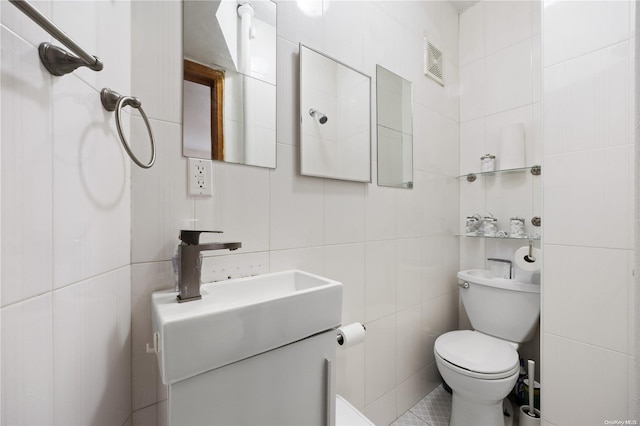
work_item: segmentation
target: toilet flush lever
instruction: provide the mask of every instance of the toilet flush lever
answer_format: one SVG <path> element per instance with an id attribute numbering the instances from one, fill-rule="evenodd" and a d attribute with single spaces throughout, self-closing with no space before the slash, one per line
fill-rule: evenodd
<path id="1" fill-rule="evenodd" d="M 468 282 L 464 281 L 465 282 L 458 282 L 458 286 L 465 289 L 468 289 L 470 286 Z"/>

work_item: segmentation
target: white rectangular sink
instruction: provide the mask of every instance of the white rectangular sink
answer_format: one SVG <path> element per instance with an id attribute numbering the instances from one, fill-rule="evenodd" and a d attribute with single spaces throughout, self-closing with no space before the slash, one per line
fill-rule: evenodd
<path id="1" fill-rule="evenodd" d="M 285 345 L 340 325 L 342 304 L 342 283 L 298 270 L 287 271 L 200 285 L 203 299 L 185 303 L 178 303 L 175 291 L 166 290 L 152 293 L 152 329 L 158 336 L 157 355 L 163 383 L 171 384 L 242 359 Z"/>

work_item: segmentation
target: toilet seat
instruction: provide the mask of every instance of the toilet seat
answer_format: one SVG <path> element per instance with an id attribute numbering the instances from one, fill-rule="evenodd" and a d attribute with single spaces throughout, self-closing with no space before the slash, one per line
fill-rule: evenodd
<path id="1" fill-rule="evenodd" d="M 438 337 L 434 345 L 434 352 L 453 369 L 464 375 L 488 380 L 505 378 L 519 372 L 519 360 L 518 353 L 512 345 L 505 341 L 472 330 L 460 330 L 446 333 Z"/>

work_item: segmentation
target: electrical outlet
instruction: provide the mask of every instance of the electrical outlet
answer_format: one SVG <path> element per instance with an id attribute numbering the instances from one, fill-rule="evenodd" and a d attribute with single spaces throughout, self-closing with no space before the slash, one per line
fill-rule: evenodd
<path id="1" fill-rule="evenodd" d="M 212 161 L 210 160 L 193 158 L 188 158 L 188 195 L 204 197 L 212 196 Z"/>

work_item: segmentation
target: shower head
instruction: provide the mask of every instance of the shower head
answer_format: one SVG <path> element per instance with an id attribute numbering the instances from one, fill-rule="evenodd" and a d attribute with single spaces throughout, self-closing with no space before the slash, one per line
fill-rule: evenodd
<path id="1" fill-rule="evenodd" d="M 320 124 L 325 124 L 328 120 L 327 116 L 320 112 L 314 109 L 310 109 L 309 112 L 309 114 L 313 117 L 317 118 Z"/>

